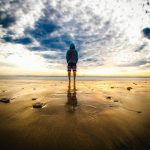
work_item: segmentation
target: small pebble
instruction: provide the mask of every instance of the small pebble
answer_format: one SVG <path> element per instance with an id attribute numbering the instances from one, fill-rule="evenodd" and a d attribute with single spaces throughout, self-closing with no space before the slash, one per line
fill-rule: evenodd
<path id="1" fill-rule="evenodd" d="M 37 100 L 37 98 L 32 98 L 32 100 Z"/>
<path id="2" fill-rule="evenodd" d="M 137 111 L 137 113 L 143 113 L 141 111 Z"/>
<path id="3" fill-rule="evenodd" d="M 114 102 L 118 102 L 118 100 L 114 100 Z"/>
<path id="4" fill-rule="evenodd" d="M 115 87 L 110 87 L 113 88 Z"/>
<path id="5" fill-rule="evenodd" d="M 128 89 L 129 91 L 133 88 L 131 87 L 127 87 L 127 91 Z"/>
<path id="6" fill-rule="evenodd" d="M 108 95 L 107 99 L 111 99 L 110 95 L 109 97 Z"/>
<path id="7" fill-rule="evenodd" d="M 43 107 L 43 103 L 39 102 L 33 104 L 33 108 L 42 108 Z"/>

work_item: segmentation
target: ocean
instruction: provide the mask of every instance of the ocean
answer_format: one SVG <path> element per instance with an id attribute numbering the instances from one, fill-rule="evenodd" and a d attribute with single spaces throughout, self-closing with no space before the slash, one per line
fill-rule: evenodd
<path id="1" fill-rule="evenodd" d="M 77 76 L 77 78 L 76 76 L 77 80 L 102 80 L 102 81 L 105 80 L 111 81 L 111 80 L 115 81 L 113 80 L 133 80 L 131 81 L 136 80 L 134 81 L 138 80 L 136 81 L 145 80 L 150 80 L 150 77 L 133 77 L 117 76 Z M 18 79 L 33 80 L 68 80 L 68 77 L 66 76 L 32 76 L 21 75 L 17 76 L 0 76 L 0 80 L 7 79 L 16 79 L 20 80 Z"/>

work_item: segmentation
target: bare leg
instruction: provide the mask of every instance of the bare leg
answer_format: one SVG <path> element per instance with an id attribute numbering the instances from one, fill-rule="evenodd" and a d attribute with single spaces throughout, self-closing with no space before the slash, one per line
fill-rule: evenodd
<path id="1" fill-rule="evenodd" d="M 75 93 L 76 89 L 76 83 L 74 83 L 74 89 L 73 89 Z"/>
<path id="2" fill-rule="evenodd" d="M 75 85 L 76 81 L 75 83 L 76 77 L 76 71 L 73 71 L 74 79 L 74 88 L 75 86 Z"/>
<path id="3" fill-rule="evenodd" d="M 68 73 L 69 85 L 70 87 L 70 81 L 71 71 L 68 71 Z"/>

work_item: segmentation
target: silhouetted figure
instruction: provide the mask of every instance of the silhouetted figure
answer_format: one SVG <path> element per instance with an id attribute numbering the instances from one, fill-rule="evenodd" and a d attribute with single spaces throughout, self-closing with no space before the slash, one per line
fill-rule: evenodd
<path id="1" fill-rule="evenodd" d="M 66 103 L 68 106 L 69 113 L 70 111 L 71 113 L 74 112 L 77 105 L 77 100 L 76 93 L 76 89 L 75 88 L 71 91 L 70 85 L 69 87 L 68 85 L 67 98 L 67 103 Z"/>
<path id="2" fill-rule="evenodd" d="M 73 70 L 74 80 L 74 84 L 75 86 L 76 73 L 78 58 L 78 53 L 76 49 L 75 50 L 75 45 L 73 43 L 70 45 L 70 49 L 69 49 L 66 54 L 66 58 L 68 65 L 68 71 L 69 85 L 71 81 L 70 79 L 71 75 L 71 70 Z"/>

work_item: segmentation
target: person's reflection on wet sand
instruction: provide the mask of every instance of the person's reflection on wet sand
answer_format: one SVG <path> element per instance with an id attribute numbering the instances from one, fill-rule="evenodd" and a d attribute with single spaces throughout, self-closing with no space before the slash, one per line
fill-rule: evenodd
<path id="1" fill-rule="evenodd" d="M 74 88 L 72 91 L 70 85 L 68 87 L 67 96 L 67 103 L 66 103 L 68 107 L 68 112 L 72 113 L 75 112 L 77 106 L 77 102 L 76 89 L 74 84 Z"/>

